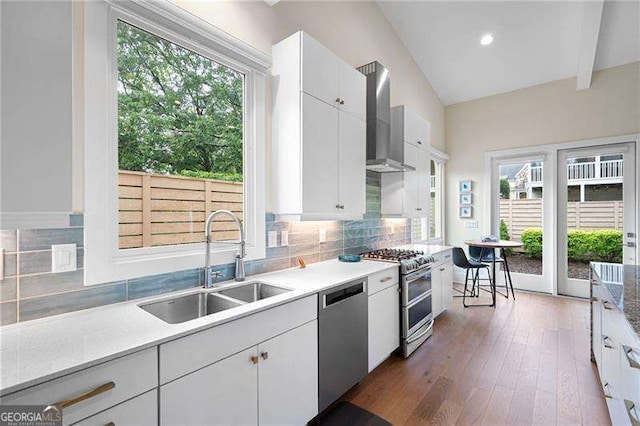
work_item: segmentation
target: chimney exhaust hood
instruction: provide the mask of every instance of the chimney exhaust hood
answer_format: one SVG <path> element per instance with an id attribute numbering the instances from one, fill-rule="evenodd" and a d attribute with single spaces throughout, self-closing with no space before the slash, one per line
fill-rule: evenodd
<path id="1" fill-rule="evenodd" d="M 390 124 L 391 120 L 390 93 L 390 78 L 388 70 L 379 62 L 375 61 L 357 68 L 360 72 L 366 76 L 366 110 L 367 170 L 383 173 L 395 172 L 414 171 L 415 167 L 403 163 L 404 157 L 404 145 L 403 141 L 392 142 Z"/>

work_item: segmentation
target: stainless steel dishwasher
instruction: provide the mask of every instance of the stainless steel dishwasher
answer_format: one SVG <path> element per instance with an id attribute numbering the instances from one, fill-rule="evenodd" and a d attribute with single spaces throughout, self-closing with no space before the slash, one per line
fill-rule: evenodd
<path id="1" fill-rule="evenodd" d="M 322 411 L 367 375 L 368 363 L 368 315 L 367 282 L 366 278 L 361 280 L 353 281 L 320 293 L 318 301 L 319 353 L 319 412 Z"/>

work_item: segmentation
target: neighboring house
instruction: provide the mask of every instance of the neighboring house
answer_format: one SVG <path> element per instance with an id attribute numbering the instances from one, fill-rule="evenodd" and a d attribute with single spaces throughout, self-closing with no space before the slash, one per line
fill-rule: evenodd
<path id="1" fill-rule="evenodd" d="M 568 189 L 568 201 L 613 201 L 622 200 L 623 164 L 622 155 L 604 155 L 600 156 L 570 159 L 566 166 Z M 501 178 L 507 179 L 510 185 L 510 199 L 535 199 L 542 198 L 543 180 L 543 166 L 541 162 L 530 162 L 532 163 L 506 165 L 501 168 Z"/>

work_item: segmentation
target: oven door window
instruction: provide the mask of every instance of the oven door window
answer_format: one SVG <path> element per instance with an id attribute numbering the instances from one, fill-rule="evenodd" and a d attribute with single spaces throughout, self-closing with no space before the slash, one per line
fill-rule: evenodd
<path id="1" fill-rule="evenodd" d="M 419 298 L 427 292 L 431 290 L 432 283 L 431 272 L 432 271 L 428 271 L 419 275 L 416 277 L 408 278 L 405 287 L 405 303 L 408 304 L 412 303 L 415 299 Z"/>
<path id="2" fill-rule="evenodd" d="M 432 301 L 431 292 L 427 296 L 410 306 L 406 308 L 407 312 L 407 329 L 408 331 L 407 335 L 410 335 L 430 320 L 432 312 Z"/>

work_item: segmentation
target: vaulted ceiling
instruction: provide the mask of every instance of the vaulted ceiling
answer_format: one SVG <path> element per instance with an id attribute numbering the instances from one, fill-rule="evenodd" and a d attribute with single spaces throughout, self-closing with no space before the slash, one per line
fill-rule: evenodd
<path id="1" fill-rule="evenodd" d="M 445 105 L 453 104 L 578 75 L 577 88 L 589 88 L 592 71 L 616 66 L 640 60 L 640 0 L 624 1 L 438 1 L 390 1 L 378 0 L 378 5 L 398 34 Z M 484 34 L 493 34 L 493 42 L 485 47 L 479 43 Z"/>

